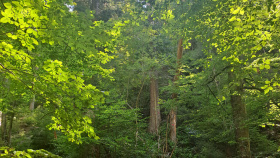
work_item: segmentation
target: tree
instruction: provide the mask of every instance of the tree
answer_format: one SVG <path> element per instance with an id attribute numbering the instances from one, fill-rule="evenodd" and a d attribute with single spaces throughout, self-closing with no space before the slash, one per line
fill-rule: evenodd
<path id="1" fill-rule="evenodd" d="M 0 3 L 1 10 L 0 19 L 0 64 L 0 108 L 2 112 L 1 128 L 2 144 L 12 146 L 22 151 L 13 152 L 12 148 L 1 148 L 7 152 L 3 156 L 47 154 L 52 155 L 42 150 L 37 151 L 25 150 L 28 146 L 37 149 L 44 148 L 63 157 L 214 157 L 279 157 L 278 146 L 279 115 L 280 111 L 279 86 L 279 23 L 278 0 L 249 0 L 236 1 L 232 0 L 210 1 L 191 0 L 173 1 L 127 1 L 78 0 L 73 3 L 69 1 L 42 1 L 20 0 Z M 75 5 L 73 12 L 69 12 L 65 4 Z M 183 50 L 188 52 L 183 56 Z"/>
<path id="2" fill-rule="evenodd" d="M 157 79 L 154 78 L 156 77 L 151 77 L 150 82 L 150 114 L 149 123 L 149 127 L 148 129 L 150 133 L 154 134 L 158 134 L 159 132 L 159 128 L 161 121 L 160 111 L 159 102 L 158 86 Z"/>
<path id="3" fill-rule="evenodd" d="M 229 77 L 228 75 L 229 81 L 230 82 L 234 82 L 238 84 L 231 92 L 231 96 L 230 101 L 231 103 L 233 116 L 233 120 L 235 128 L 235 135 L 237 143 L 239 154 L 242 157 L 252 157 L 249 155 L 251 155 L 250 151 L 249 128 L 246 126 L 245 121 L 247 118 L 247 113 L 246 106 L 243 100 L 243 89 L 242 85 L 243 85 L 242 81 L 236 81 L 235 73 L 233 72 L 229 72 Z"/>
<path id="4" fill-rule="evenodd" d="M 175 106 L 171 108 L 171 110 L 169 114 L 170 118 L 170 138 L 172 142 L 176 143 L 177 142 L 176 131 L 176 127 L 177 129 L 176 124 L 177 120 L 176 116 L 177 111 L 176 104 Z M 183 39 L 181 39 L 178 41 L 177 58 L 177 66 L 176 73 L 173 80 L 175 82 L 177 81 L 180 75 L 180 73 L 179 69 L 181 65 L 181 61 L 183 54 L 183 48 L 182 43 L 183 45 Z M 172 94 L 172 99 L 176 100 L 177 96 L 177 94 L 175 93 Z"/>
<path id="5" fill-rule="evenodd" d="M 100 66 L 113 58 L 106 53 L 114 51 L 112 44 L 113 38 L 117 36 L 115 30 L 106 30 L 106 26 L 101 22 L 95 22 L 94 26 L 90 22 L 91 17 L 90 13 L 78 14 L 68 12 L 64 2 L 58 2 L 54 1 L 46 3 L 43 1 L 38 2 L 28 1 L 13 1 L 11 2 L 6 2 L 1 6 L 2 14 L 0 21 L 3 29 L 1 30 L 2 34 L 0 38 L 1 42 L 0 46 L 2 50 L 0 60 L 1 70 L 2 76 L 10 82 L 19 84 L 23 88 L 10 87 L 10 91 L 13 91 L 19 97 L 23 90 L 31 92 L 31 96 L 36 95 L 44 100 L 44 107 L 48 109 L 52 115 L 53 123 L 48 127 L 51 129 L 60 130 L 68 136 L 70 141 L 81 142 L 81 135 L 84 131 L 91 137 L 98 139 L 91 124 L 91 118 L 85 115 L 87 110 L 104 101 L 103 93 L 94 86 L 86 83 L 84 81 L 96 74 L 106 77 L 113 69 L 104 69 Z M 9 100 L 3 98 L 8 108 L 11 107 Z M 76 43 L 76 40 L 86 41 L 84 44 Z M 1 106 L 4 111 L 5 107 Z"/>
<path id="6" fill-rule="evenodd" d="M 259 89 L 255 86 L 258 82 L 262 82 L 267 79 L 262 78 L 258 81 L 253 79 L 251 83 L 246 80 L 249 78 L 255 78 L 259 70 L 258 69 L 254 60 L 262 60 L 265 65 L 261 64 L 260 69 L 271 69 L 267 60 L 263 58 L 264 56 L 270 60 L 275 60 L 274 57 L 260 51 L 265 48 L 272 50 L 275 48 L 269 44 L 273 41 L 270 36 L 278 36 L 276 32 L 268 29 L 275 26 L 274 23 L 264 23 L 265 19 L 270 15 L 275 14 L 274 9 L 276 8 L 275 1 L 269 1 L 266 6 L 260 1 L 251 2 L 247 1 L 237 2 L 233 1 L 215 2 L 205 1 L 202 6 L 201 10 L 195 15 L 197 15 L 196 19 L 200 19 L 198 24 L 194 20 L 195 27 L 187 29 L 196 30 L 195 37 L 205 42 L 208 47 L 208 52 L 206 53 L 211 61 L 208 62 L 208 70 L 212 70 L 218 58 L 223 62 L 223 67 L 222 72 L 215 75 L 207 83 L 213 82 L 217 76 L 224 72 L 228 72 L 229 76 L 228 75 L 229 84 L 225 84 L 224 88 L 230 88 L 231 90 L 226 92 L 230 95 L 232 110 L 233 120 L 235 127 L 235 134 L 237 145 L 238 157 L 251 157 L 249 137 L 249 128 L 247 122 L 250 116 L 246 117 L 246 103 L 248 107 L 248 102 L 244 101 L 245 96 L 244 91 L 255 93 L 244 89 Z M 263 87 L 266 91 L 265 94 L 274 88 Z M 195 1 L 194 6 L 199 3 Z M 202 34 L 206 31 L 207 29 L 207 34 Z M 206 38 L 208 42 L 202 40 Z M 192 17 L 188 19 L 192 21 Z M 251 86 L 247 87 L 248 83 Z"/>

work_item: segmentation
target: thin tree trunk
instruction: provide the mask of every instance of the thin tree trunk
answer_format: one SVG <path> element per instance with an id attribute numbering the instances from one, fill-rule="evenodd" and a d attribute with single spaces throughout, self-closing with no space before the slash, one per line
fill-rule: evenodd
<path id="1" fill-rule="evenodd" d="M 148 131 L 153 134 L 158 134 L 158 129 L 160 125 L 161 119 L 160 112 L 160 108 L 158 103 L 159 99 L 158 94 L 158 83 L 156 79 L 152 77 L 150 80 L 150 115 L 149 126 Z"/>
<path id="2" fill-rule="evenodd" d="M 1 127 L 2 141 L 3 141 L 6 146 L 8 142 L 7 139 L 8 141 L 7 132 L 7 114 L 2 111 L 1 120 Z M 4 83 L 5 89 L 6 87 L 9 93 L 10 91 L 10 84 L 9 79 L 5 79 Z"/>
<path id="3" fill-rule="evenodd" d="M 1 118 L 1 131 L 2 141 L 4 141 L 6 145 L 7 142 L 7 138 L 6 140 L 7 135 L 6 126 L 6 115 L 3 111 L 2 113 Z"/>
<path id="4" fill-rule="evenodd" d="M 12 113 L 10 117 L 9 131 L 7 139 L 7 142 L 10 147 L 11 144 L 11 139 L 12 127 L 13 123 L 14 113 Z"/>
<path id="5" fill-rule="evenodd" d="M 176 131 L 176 120 L 177 122 L 176 118 L 176 114 L 177 108 L 172 108 L 169 114 L 170 116 L 170 137 L 171 141 L 175 143 L 177 142 Z"/>
<path id="6" fill-rule="evenodd" d="M 235 138 L 237 143 L 237 147 L 238 157 L 243 158 L 251 158 L 250 147 L 249 128 L 246 126 L 245 121 L 247 118 L 246 106 L 242 99 L 243 91 L 242 81 L 236 79 L 234 72 L 229 72 L 229 82 L 238 82 L 239 84 L 237 87 L 236 85 L 232 91 L 231 89 L 231 104 L 232 108 L 233 120 L 235 128 Z"/>
<path id="7" fill-rule="evenodd" d="M 34 93 L 32 99 L 30 103 L 29 109 L 32 111 L 34 110 L 35 100 L 35 95 Z"/>
<path id="8" fill-rule="evenodd" d="M 171 141 L 175 143 L 177 142 L 176 131 L 177 108 L 175 105 L 171 110 L 169 114 L 170 118 L 170 137 Z M 183 43 L 183 39 L 180 39 L 178 43 L 177 54 L 177 68 L 176 73 L 174 77 L 174 82 L 178 80 L 180 73 L 179 68 L 181 64 L 181 63 L 180 59 L 181 61 L 183 54 L 183 49 L 182 45 Z M 176 99 L 177 98 L 177 94 L 175 93 L 172 94 L 172 99 Z"/>

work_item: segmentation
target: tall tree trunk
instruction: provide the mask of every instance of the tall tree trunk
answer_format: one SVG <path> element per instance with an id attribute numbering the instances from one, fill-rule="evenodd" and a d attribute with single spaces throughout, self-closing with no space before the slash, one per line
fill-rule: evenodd
<path id="1" fill-rule="evenodd" d="M 158 103 L 159 99 L 158 90 L 158 83 L 157 81 L 153 76 L 150 80 L 150 117 L 148 131 L 153 134 L 158 134 L 158 129 L 160 125 L 161 119 L 160 112 L 160 108 Z"/>
<path id="2" fill-rule="evenodd" d="M 2 141 L 6 142 L 5 143 L 6 145 L 7 141 L 7 136 L 6 125 L 7 127 L 6 122 L 6 113 L 2 112 L 1 119 L 1 131 Z"/>
<path id="3" fill-rule="evenodd" d="M 176 128 L 177 107 L 175 106 L 173 106 L 169 114 L 170 118 L 170 138 L 172 142 L 176 143 L 177 139 L 176 134 Z M 183 45 L 183 39 L 180 39 L 178 43 L 177 54 L 177 68 L 176 73 L 173 80 L 174 82 L 177 81 L 180 74 L 179 68 L 180 68 L 181 63 L 180 59 L 181 61 L 183 54 L 183 48 L 182 43 Z M 177 98 L 177 94 L 175 93 L 172 94 L 172 99 L 176 99 Z"/>
<path id="4" fill-rule="evenodd" d="M 237 82 L 240 84 L 236 86 L 231 90 L 231 104 L 232 108 L 233 120 L 235 128 L 235 138 L 237 143 L 237 147 L 238 157 L 243 158 L 251 158 L 250 147 L 249 129 L 246 125 L 245 122 L 247 118 L 246 106 L 242 99 L 243 91 L 242 81 L 238 79 L 236 79 L 234 72 L 229 72 L 229 82 Z"/>

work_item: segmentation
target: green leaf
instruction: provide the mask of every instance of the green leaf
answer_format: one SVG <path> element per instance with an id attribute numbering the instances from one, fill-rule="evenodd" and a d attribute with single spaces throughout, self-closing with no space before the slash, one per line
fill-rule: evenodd
<path id="1" fill-rule="evenodd" d="M 268 65 L 270 65 L 270 60 L 265 60 L 265 62 L 264 63 Z"/>
<path id="2" fill-rule="evenodd" d="M 7 36 L 13 39 L 17 39 L 17 36 L 10 33 L 7 33 Z"/>
<path id="3" fill-rule="evenodd" d="M 2 17 L 0 20 L 1 23 L 6 23 L 10 22 L 10 19 L 6 17 Z"/>
<path id="4" fill-rule="evenodd" d="M 30 28 L 28 28 L 27 31 L 27 33 L 32 33 L 34 31 Z"/>
<path id="5" fill-rule="evenodd" d="M 269 92 L 269 88 L 267 88 L 264 90 L 264 94 L 267 94 Z"/>
<path id="6" fill-rule="evenodd" d="M 236 16 L 234 16 L 230 18 L 229 21 L 232 22 L 230 21 L 235 21 L 236 20 Z"/>
<path id="7" fill-rule="evenodd" d="M 12 5 L 9 3 L 4 3 L 4 6 L 8 9 L 12 8 Z"/>
<path id="8" fill-rule="evenodd" d="M 257 72 L 258 72 L 258 69 L 257 68 L 253 68 L 254 71 Z"/>
<path id="9" fill-rule="evenodd" d="M 241 8 L 239 7 L 236 9 L 231 8 L 230 12 L 233 14 L 238 14 Z"/>
<path id="10" fill-rule="evenodd" d="M 244 10 L 242 8 L 239 13 L 241 14 L 239 15 L 244 15 Z"/>
<path id="11" fill-rule="evenodd" d="M 269 70 L 270 69 L 270 65 L 265 65 L 264 67 Z"/>
<path id="12" fill-rule="evenodd" d="M 31 38 L 34 44 L 37 45 L 39 44 L 37 40 L 35 38 Z"/>

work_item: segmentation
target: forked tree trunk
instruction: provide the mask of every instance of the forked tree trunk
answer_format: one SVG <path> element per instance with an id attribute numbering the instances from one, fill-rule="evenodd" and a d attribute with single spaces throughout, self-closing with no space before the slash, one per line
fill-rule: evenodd
<path id="1" fill-rule="evenodd" d="M 236 143 L 237 141 L 237 147 L 238 157 L 243 158 L 251 158 L 250 148 L 249 131 L 248 127 L 246 126 L 245 122 L 247 118 L 246 106 L 242 99 L 243 92 L 243 88 L 242 83 L 240 80 L 236 79 L 234 72 L 229 72 L 229 82 L 238 82 L 239 84 L 237 87 L 236 85 L 232 91 L 231 89 L 231 104 L 232 108 L 233 120 L 235 128 L 234 128 Z"/>
<path id="2" fill-rule="evenodd" d="M 175 143 L 176 143 L 177 139 L 176 134 L 176 128 L 177 107 L 175 106 L 173 106 L 169 114 L 170 118 L 170 140 Z M 179 68 L 180 68 L 181 63 L 180 59 L 181 61 L 183 53 L 183 48 L 182 43 L 183 45 L 183 39 L 180 39 L 178 43 L 177 54 L 177 68 L 176 73 L 174 77 L 174 82 L 177 81 L 180 74 Z M 172 99 L 176 99 L 177 98 L 177 94 L 175 93 L 173 94 L 172 95 Z"/>
<path id="3" fill-rule="evenodd" d="M 160 125 L 161 119 L 160 112 L 160 108 L 158 103 L 159 99 L 158 90 L 158 83 L 157 81 L 153 76 L 150 80 L 150 117 L 148 131 L 153 134 L 158 134 L 158 129 Z"/>

